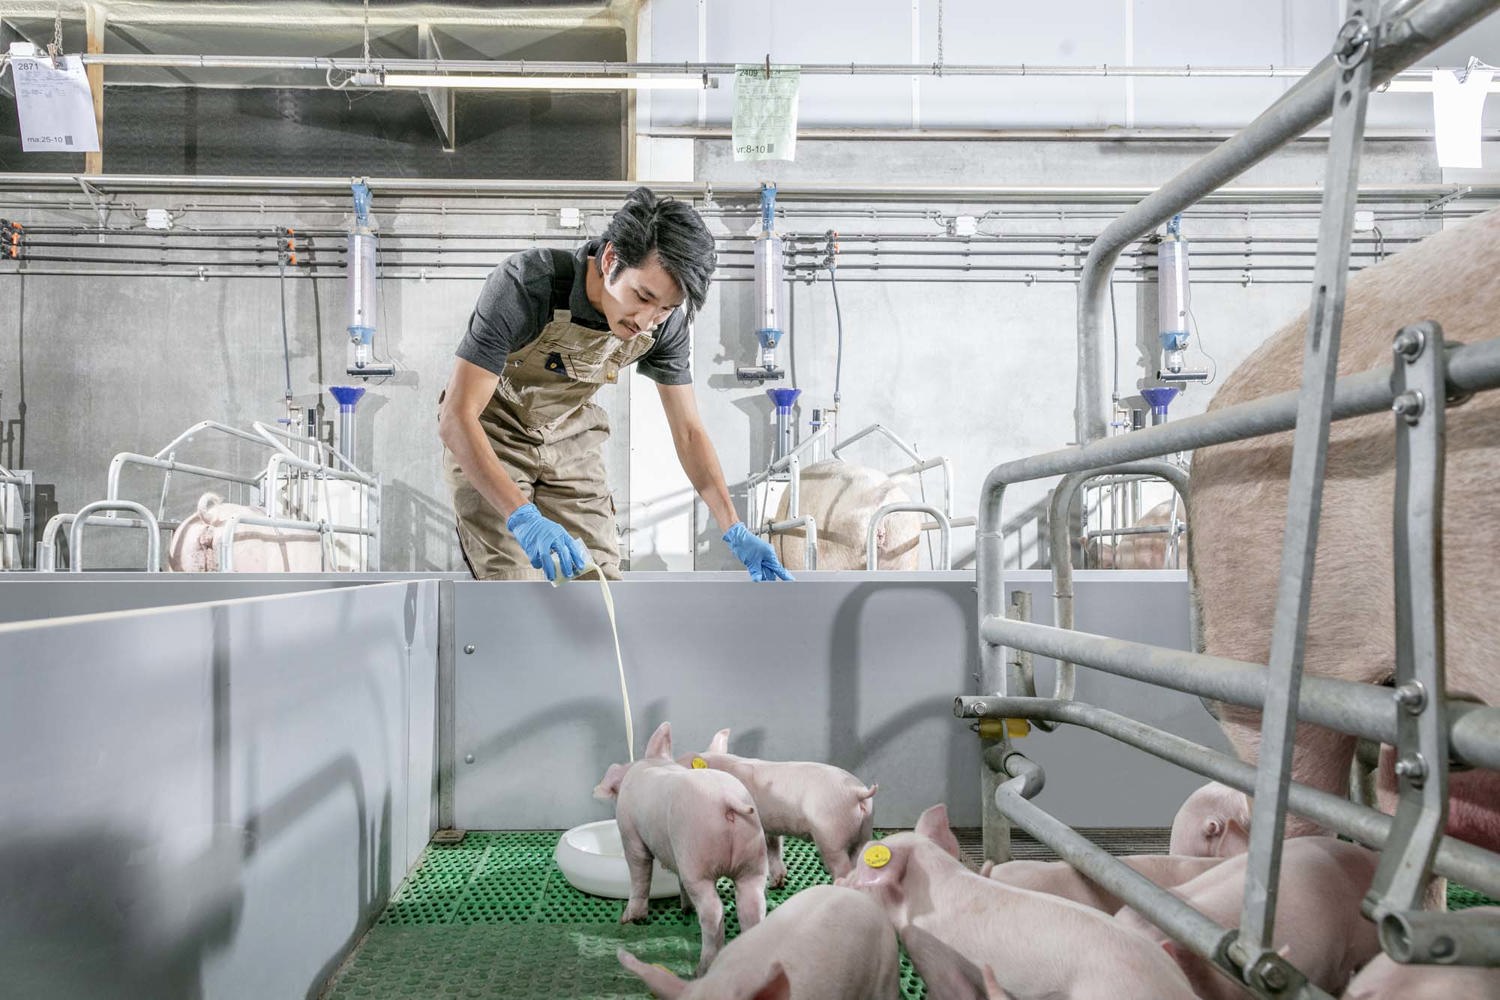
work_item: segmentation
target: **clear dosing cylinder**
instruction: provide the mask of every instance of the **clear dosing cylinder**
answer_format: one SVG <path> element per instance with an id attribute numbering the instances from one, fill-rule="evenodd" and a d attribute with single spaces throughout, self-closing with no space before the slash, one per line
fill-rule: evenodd
<path id="1" fill-rule="evenodd" d="M 346 289 L 348 306 L 348 330 L 352 341 L 356 343 L 356 366 L 363 367 L 370 359 L 370 342 L 376 327 L 377 294 L 376 281 L 376 236 L 362 227 L 349 233 L 347 240 Z"/>
<path id="2" fill-rule="evenodd" d="M 763 347 L 763 354 L 773 348 L 784 332 L 787 312 L 783 257 L 783 239 L 773 234 L 763 234 L 755 242 L 754 272 L 757 334 Z M 763 356 L 763 363 L 769 363 Z"/>
<path id="3" fill-rule="evenodd" d="M 1189 333 L 1189 308 L 1188 249 L 1187 242 L 1174 234 L 1168 233 L 1157 248 L 1159 325 L 1160 339 L 1164 356 L 1164 368 L 1173 373 L 1181 371 Z"/>
<path id="4" fill-rule="evenodd" d="M 341 408 L 337 451 L 352 465 L 355 457 L 356 435 L 355 415 L 353 407 Z"/>

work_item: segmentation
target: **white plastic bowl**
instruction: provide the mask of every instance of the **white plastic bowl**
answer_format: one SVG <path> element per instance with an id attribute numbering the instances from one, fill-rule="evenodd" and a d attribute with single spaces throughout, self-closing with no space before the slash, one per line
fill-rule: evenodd
<path id="1" fill-rule="evenodd" d="M 607 898 L 628 899 L 630 895 L 629 871 L 624 856 L 621 836 L 615 819 L 583 824 L 566 831 L 559 840 L 555 853 L 556 863 L 571 885 L 583 892 Z M 675 875 L 654 861 L 649 895 L 652 899 L 679 895 L 679 881 Z"/>

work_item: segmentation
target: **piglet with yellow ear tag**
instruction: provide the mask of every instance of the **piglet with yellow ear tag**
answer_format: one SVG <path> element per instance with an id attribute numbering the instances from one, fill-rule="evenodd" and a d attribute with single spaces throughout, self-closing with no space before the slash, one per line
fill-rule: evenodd
<path id="1" fill-rule="evenodd" d="M 851 773 L 829 764 L 807 761 L 767 761 L 728 753 L 729 728 L 718 731 L 704 753 L 677 758 L 684 766 L 713 768 L 737 777 L 754 798 L 767 839 L 771 887 L 781 887 L 787 874 L 782 856 L 782 836 L 791 835 L 813 840 L 829 873 L 837 879 L 853 867 L 853 852 L 872 835 L 874 797 L 879 785 L 867 786 Z"/>
<path id="2" fill-rule="evenodd" d="M 960 862 L 958 842 L 949 829 L 945 805 L 936 805 L 923 812 L 914 831 L 894 834 L 860 849 L 857 866 L 835 884 L 865 892 L 879 904 L 901 938 L 925 982 L 952 984 L 950 997 L 985 997 L 984 968 L 992 970 L 995 987 L 1017 1000 L 1046 997 L 1083 1000 L 1193 1000 L 1194 995 L 1184 974 L 1161 948 L 1097 911 L 1067 900 L 1018 889 L 980 876 Z"/>

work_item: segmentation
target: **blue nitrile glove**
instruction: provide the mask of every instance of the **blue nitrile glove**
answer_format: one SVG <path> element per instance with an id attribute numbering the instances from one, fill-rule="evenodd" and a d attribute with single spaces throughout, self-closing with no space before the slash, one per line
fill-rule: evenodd
<path id="1" fill-rule="evenodd" d="M 589 560 L 588 553 L 582 543 L 571 535 L 559 524 L 541 515 L 534 504 L 528 503 L 517 508 L 507 520 L 506 525 L 530 558 L 532 567 L 544 570 L 548 580 L 555 580 L 555 565 L 550 553 L 556 552 L 564 575 L 570 578 L 583 571 Z"/>
<path id="2" fill-rule="evenodd" d="M 723 539 L 746 567 L 752 579 L 758 582 L 782 580 L 790 581 L 794 579 L 781 564 L 769 542 L 750 532 L 742 522 L 737 522 L 724 534 Z"/>

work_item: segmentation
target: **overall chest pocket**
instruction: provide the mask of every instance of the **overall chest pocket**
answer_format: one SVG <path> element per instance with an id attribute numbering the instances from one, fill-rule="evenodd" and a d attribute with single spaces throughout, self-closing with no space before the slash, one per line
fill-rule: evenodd
<path id="1" fill-rule="evenodd" d="M 605 342 L 579 345 L 577 349 L 563 353 L 563 360 L 567 375 L 576 380 L 597 383 L 616 383 L 621 369 L 639 359 L 651 347 L 652 339 L 646 335 L 639 335 L 628 342 L 622 342 L 611 334 L 605 334 Z"/>

